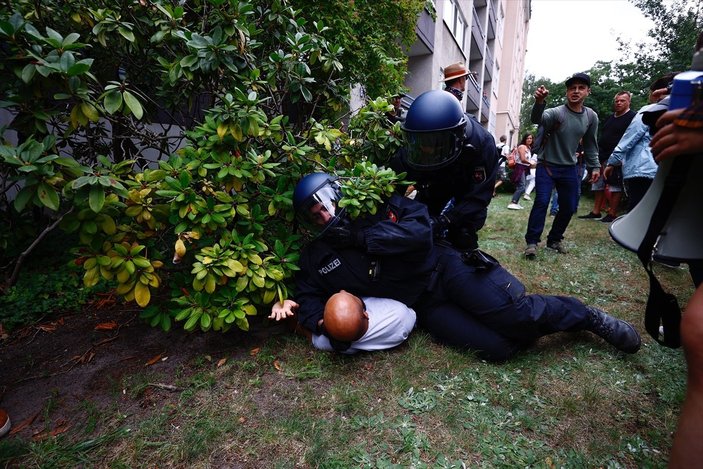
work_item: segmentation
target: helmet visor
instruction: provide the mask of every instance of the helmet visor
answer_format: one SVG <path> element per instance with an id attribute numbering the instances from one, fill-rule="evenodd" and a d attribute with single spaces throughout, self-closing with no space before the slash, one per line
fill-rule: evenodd
<path id="1" fill-rule="evenodd" d="M 320 234 L 328 228 L 338 224 L 345 212 L 343 208 L 339 208 L 339 202 L 342 197 L 341 187 L 338 181 L 327 181 L 308 197 L 298 209 L 298 218 L 303 227 L 309 231 Z"/>
<path id="2" fill-rule="evenodd" d="M 407 154 L 407 164 L 417 170 L 432 170 L 440 168 L 449 164 L 457 158 L 460 148 L 460 140 L 456 132 L 461 132 L 461 128 L 456 128 L 427 132 L 414 132 L 406 130 L 405 134 Z"/>

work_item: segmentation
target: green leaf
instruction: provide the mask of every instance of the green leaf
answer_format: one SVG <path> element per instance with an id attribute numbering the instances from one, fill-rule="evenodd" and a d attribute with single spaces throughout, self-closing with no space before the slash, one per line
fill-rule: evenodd
<path id="1" fill-rule="evenodd" d="M 194 328 L 200 318 L 201 313 L 197 313 L 193 312 L 190 317 L 188 321 L 185 323 L 184 328 L 185 330 L 190 331 Z"/>
<path id="2" fill-rule="evenodd" d="M 104 102 L 105 109 L 108 113 L 113 114 L 118 110 L 119 110 L 122 105 L 123 100 L 121 92 L 118 90 L 113 90 L 105 95 Z"/>
<path id="3" fill-rule="evenodd" d="M 118 32 L 126 39 L 130 42 L 134 42 L 135 41 L 135 37 L 132 31 L 122 26 L 118 27 Z"/>
<path id="4" fill-rule="evenodd" d="M 23 211 L 26 205 L 32 198 L 35 192 L 34 186 L 26 186 L 20 190 L 20 191 L 16 196 L 14 201 L 14 205 L 15 209 L 19 212 Z"/>
<path id="5" fill-rule="evenodd" d="M 125 91 L 123 95 L 124 100 L 127 106 L 131 111 L 134 116 L 138 119 L 141 119 L 143 115 L 143 109 L 137 98 L 132 94 L 128 91 Z"/>
<path id="6" fill-rule="evenodd" d="M 77 41 L 80 36 L 78 33 L 70 33 L 69 35 L 64 38 L 62 45 L 65 46 L 70 45 Z"/>
<path id="7" fill-rule="evenodd" d="M 99 185 L 95 185 L 91 187 L 89 197 L 89 205 L 92 211 L 96 213 L 100 212 L 104 206 L 105 198 L 105 193 L 103 187 Z"/>
<path id="8" fill-rule="evenodd" d="M 28 83 L 31 81 L 34 76 L 36 72 L 36 66 L 32 64 L 27 64 L 23 69 L 21 74 L 21 78 L 24 83 Z"/>
<path id="9" fill-rule="evenodd" d="M 180 66 L 184 68 L 188 68 L 198 62 L 198 57 L 195 55 L 190 55 L 183 57 L 180 61 Z"/>
<path id="10" fill-rule="evenodd" d="M 83 74 L 89 70 L 91 66 L 93 59 L 80 60 L 82 61 L 77 62 L 68 68 L 67 73 L 70 76 L 75 76 Z"/>
<path id="11" fill-rule="evenodd" d="M 167 314 L 162 314 L 161 317 L 161 326 L 164 331 L 168 332 L 171 328 L 171 319 L 169 315 Z"/>
<path id="12" fill-rule="evenodd" d="M 200 316 L 200 321 L 201 329 L 204 330 L 209 330 L 211 325 L 211 318 L 209 314 L 204 314 Z"/>
<path id="13" fill-rule="evenodd" d="M 42 204 L 49 208 L 53 210 L 58 210 L 59 206 L 59 196 L 55 189 L 51 186 L 45 182 L 41 182 L 37 188 L 37 195 Z"/>
<path id="14" fill-rule="evenodd" d="M 81 110 L 83 114 L 90 120 L 94 122 L 97 122 L 99 118 L 99 114 L 96 108 L 90 103 L 84 102 L 80 104 Z"/>

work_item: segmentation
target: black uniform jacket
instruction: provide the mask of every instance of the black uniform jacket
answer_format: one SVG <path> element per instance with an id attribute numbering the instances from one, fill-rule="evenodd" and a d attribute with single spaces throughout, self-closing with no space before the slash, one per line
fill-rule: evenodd
<path id="1" fill-rule="evenodd" d="M 487 208 L 492 198 L 498 167 L 498 154 L 494 139 L 474 118 L 467 115 L 467 125 L 464 133 L 465 137 L 464 148 L 456 160 L 447 167 L 433 171 L 417 171 L 407 165 L 404 147 L 400 150 L 392 160 L 389 166 L 398 173 L 403 172 L 408 173 L 407 179 L 416 182 L 415 187 L 418 191 L 416 199 L 427 205 L 431 216 L 439 216 L 449 200 L 454 198 L 454 206 L 445 213 L 451 224 L 450 230 L 454 227 L 469 229 L 475 238 L 477 232 L 484 226 L 487 215 Z"/>
<path id="2" fill-rule="evenodd" d="M 334 248 L 322 237 L 313 241 L 302 251 L 299 264 L 300 270 L 296 276 L 296 300 L 299 304 L 298 319 L 302 326 L 312 331 L 318 331 L 317 324 L 323 317 L 325 303 L 330 296 L 343 289 L 357 296 L 370 296 L 392 298 L 411 306 L 426 289 L 435 264 L 429 216 L 425 205 L 399 195 L 393 195 L 385 206 L 374 215 L 364 216 L 350 223 L 353 230 L 364 230 L 366 248 Z"/>

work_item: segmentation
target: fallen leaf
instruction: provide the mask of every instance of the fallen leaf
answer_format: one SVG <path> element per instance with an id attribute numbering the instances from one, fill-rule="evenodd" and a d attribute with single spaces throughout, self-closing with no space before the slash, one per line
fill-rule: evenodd
<path id="1" fill-rule="evenodd" d="M 217 362 L 216 367 L 218 368 L 222 366 L 227 363 L 227 358 L 222 358 Z"/>
<path id="2" fill-rule="evenodd" d="M 47 323 L 37 326 L 38 329 L 45 332 L 52 332 L 56 330 L 58 326 L 62 326 L 64 324 L 64 320 L 62 317 L 61 319 Z"/>
<path id="3" fill-rule="evenodd" d="M 95 330 L 98 331 L 109 331 L 114 330 L 118 328 L 118 324 L 114 321 L 110 321 L 106 322 L 100 323 L 95 326 Z"/>
<path id="4" fill-rule="evenodd" d="M 258 347 L 254 348 L 250 351 L 250 356 L 255 356 L 260 352 L 260 348 Z"/>
<path id="5" fill-rule="evenodd" d="M 71 427 L 68 425 L 62 425 L 50 431 L 43 431 L 39 433 L 33 435 L 32 438 L 35 441 L 40 441 L 50 436 L 56 436 L 63 433 L 67 431 Z"/>
<path id="6" fill-rule="evenodd" d="M 150 366 L 156 363 L 160 360 L 161 360 L 163 354 L 158 354 L 145 363 L 145 366 Z"/>
<path id="7" fill-rule="evenodd" d="M 71 358 L 71 361 L 73 361 L 76 363 L 81 363 L 83 364 L 88 363 L 94 358 L 95 354 L 95 353 L 92 348 L 91 348 L 82 355 L 76 355 Z"/>
<path id="8" fill-rule="evenodd" d="M 276 370 L 278 371 L 282 371 L 282 367 L 279 361 L 280 360 L 274 360 L 273 364 Z"/>
<path id="9" fill-rule="evenodd" d="M 10 433 L 12 435 L 19 432 L 27 427 L 33 423 L 33 422 L 36 418 L 41 412 L 42 411 L 38 411 L 37 413 L 24 420 L 18 424 L 12 426 Z"/>
<path id="10" fill-rule="evenodd" d="M 247 420 L 246 418 L 242 416 L 242 418 L 241 416 L 238 420 L 238 422 L 241 424 L 245 423 Z"/>

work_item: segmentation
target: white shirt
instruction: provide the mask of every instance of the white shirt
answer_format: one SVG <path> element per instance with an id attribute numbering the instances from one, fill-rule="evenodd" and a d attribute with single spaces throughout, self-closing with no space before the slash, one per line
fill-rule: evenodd
<path id="1" fill-rule="evenodd" d="M 414 327 L 416 320 L 416 312 L 402 303 L 388 298 L 363 297 L 369 317 L 369 323 L 367 331 L 359 340 L 352 342 L 350 347 L 341 353 L 354 354 L 360 351 L 382 350 L 394 347 L 405 341 Z M 328 338 L 324 335 L 313 334 L 312 339 L 313 346 L 319 350 L 334 351 Z"/>

